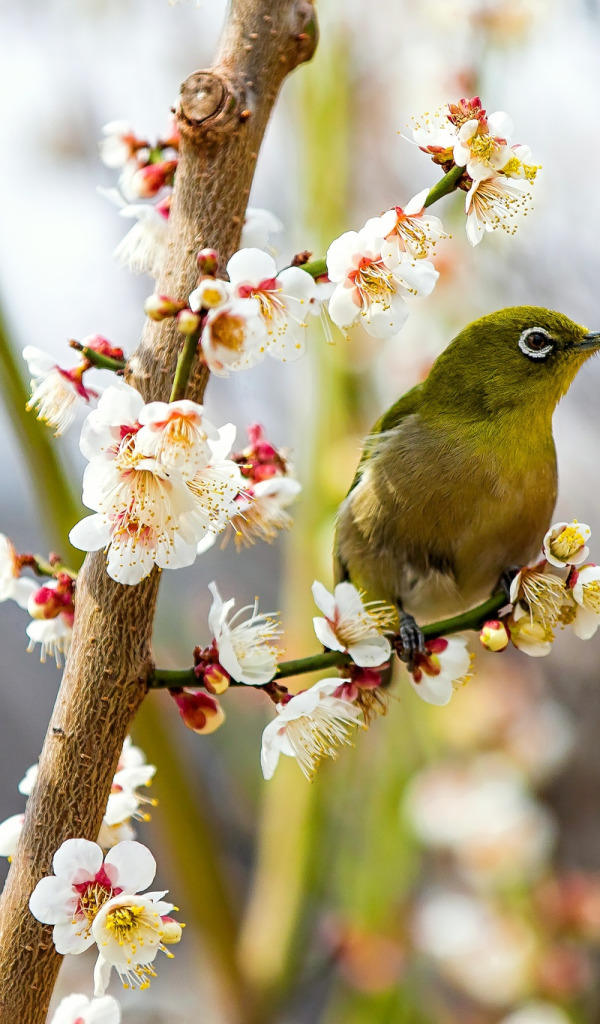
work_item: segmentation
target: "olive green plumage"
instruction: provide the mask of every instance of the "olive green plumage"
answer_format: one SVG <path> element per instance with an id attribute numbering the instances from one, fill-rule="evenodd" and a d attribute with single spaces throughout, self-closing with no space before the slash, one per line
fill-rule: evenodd
<path id="1" fill-rule="evenodd" d="M 600 346 L 600 338 L 559 313 L 536 307 L 510 307 L 482 318 L 467 326 L 438 358 L 425 381 L 407 393 L 381 417 L 368 439 L 351 490 L 340 508 L 335 540 L 336 578 L 348 578 L 373 596 L 394 602 L 422 623 L 458 613 L 489 597 L 504 570 L 535 558 L 552 517 L 557 491 L 556 457 L 552 433 L 552 413 L 585 360 Z"/>

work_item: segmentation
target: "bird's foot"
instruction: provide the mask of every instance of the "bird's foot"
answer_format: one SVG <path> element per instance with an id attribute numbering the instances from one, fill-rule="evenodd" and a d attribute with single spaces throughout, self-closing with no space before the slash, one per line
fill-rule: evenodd
<path id="1" fill-rule="evenodd" d="M 501 591 L 506 597 L 508 604 L 511 600 L 510 594 L 512 584 L 515 578 L 521 570 L 522 566 L 512 566 L 503 571 L 496 585 L 495 591 Z"/>
<path id="2" fill-rule="evenodd" d="M 399 658 L 406 664 L 409 671 L 413 671 L 417 654 L 426 655 L 425 638 L 413 616 L 400 609 L 399 614 L 399 631 L 393 639 L 392 644 Z"/>

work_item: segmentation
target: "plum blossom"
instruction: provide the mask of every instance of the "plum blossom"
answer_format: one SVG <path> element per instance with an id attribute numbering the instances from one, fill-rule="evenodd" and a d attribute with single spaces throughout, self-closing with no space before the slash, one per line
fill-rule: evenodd
<path id="1" fill-rule="evenodd" d="M 58 365 L 52 356 L 33 346 L 26 346 L 22 353 L 32 376 L 31 384 L 32 392 L 31 397 L 26 407 L 28 410 L 37 409 L 39 419 L 54 429 L 55 436 L 63 435 L 73 421 L 79 400 L 89 403 L 92 398 L 98 397 L 98 391 L 84 387 L 82 378 L 87 366 L 83 363 L 69 370 L 65 370 Z"/>
<path id="2" fill-rule="evenodd" d="M 295 479 L 287 475 L 281 475 L 246 485 L 244 492 L 238 500 L 236 506 L 236 514 L 232 517 L 231 524 L 235 531 L 236 545 L 251 546 L 257 538 L 271 543 L 280 531 L 290 529 L 293 519 L 287 511 L 288 506 L 294 502 L 302 490 L 302 485 Z"/>
<path id="3" fill-rule="evenodd" d="M 117 189 L 107 189 L 99 188 L 98 191 L 118 207 L 120 216 L 136 222 L 127 233 L 113 252 L 113 257 L 119 264 L 135 273 L 146 273 L 153 277 L 157 277 L 165 255 L 171 199 L 170 195 L 156 203 L 128 203 Z"/>
<path id="4" fill-rule="evenodd" d="M 382 254 L 384 258 L 395 257 L 397 263 L 401 261 L 403 253 L 407 253 L 412 259 L 419 259 L 424 258 L 434 249 L 437 240 L 448 237 L 439 218 L 426 212 L 425 202 L 429 189 L 424 189 L 412 198 L 407 204 L 405 208 L 395 207 L 396 222 L 392 230 L 386 237 L 386 242 L 391 248 L 383 247 Z"/>
<path id="5" fill-rule="evenodd" d="M 191 310 L 198 312 L 203 309 L 210 309 L 224 305 L 230 299 L 231 293 L 229 283 L 210 275 L 201 278 L 198 285 L 190 294 L 188 299 L 188 303 Z M 253 315 L 257 315 L 259 309 L 255 306 Z"/>
<path id="6" fill-rule="evenodd" d="M 214 306 L 209 310 L 201 336 L 201 347 L 204 360 L 210 371 L 217 376 L 228 377 L 230 372 L 247 369 L 255 365 L 263 359 L 266 353 L 264 326 L 259 316 L 260 310 L 258 300 L 251 298 L 232 298 L 222 304 Z M 190 296 L 191 301 L 195 293 Z"/>
<path id="7" fill-rule="evenodd" d="M 313 624 L 318 640 L 327 648 L 348 653 L 356 664 L 363 667 L 379 667 L 391 657 L 391 646 L 386 637 L 382 635 L 383 631 L 392 629 L 396 620 L 396 613 L 392 607 L 382 602 L 372 602 L 364 604 L 360 592 L 349 582 L 338 583 L 332 595 L 319 581 L 314 581 L 312 587 L 313 597 L 319 609 L 324 613 L 324 617 L 313 617 Z"/>
<path id="8" fill-rule="evenodd" d="M 573 571 L 570 578 L 573 599 L 576 605 L 576 612 L 572 621 L 574 632 L 581 639 L 589 639 L 595 634 L 600 624 L 600 567 L 590 564 Z"/>
<path id="9" fill-rule="evenodd" d="M 219 436 L 217 429 L 205 418 L 203 407 L 197 403 L 187 400 L 172 402 L 152 402 L 144 406 L 139 415 L 139 421 L 142 426 L 136 437 L 136 448 L 151 458 L 155 458 L 166 467 L 180 470 L 184 476 L 190 478 L 207 465 L 212 454 L 207 439 L 217 440 Z"/>
<path id="10" fill-rule="evenodd" d="M 329 301 L 329 314 L 334 323 L 343 330 L 347 330 L 361 318 L 363 327 L 371 336 L 384 339 L 397 334 L 405 323 L 409 312 L 405 300 L 408 295 L 425 296 L 431 292 L 439 275 L 431 263 L 423 259 L 415 260 L 405 252 L 399 254 L 397 245 L 386 243 L 387 236 L 394 231 L 397 221 L 396 210 L 390 210 L 381 217 L 369 219 L 359 232 L 351 231 L 344 233 L 330 244 L 326 258 L 329 279 L 337 285 Z"/>
<path id="11" fill-rule="evenodd" d="M 123 842 L 112 848 L 105 858 L 100 845 L 85 839 L 75 838 L 66 840 L 56 852 L 53 859 L 53 875 L 42 878 L 35 887 L 29 901 L 30 911 L 40 922 L 53 925 L 53 939 L 57 953 L 81 953 L 93 944 L 92 924 L 101 907 L 114 896 L 135 894 L 149 886 L 156 872 L 156 864 L 153 856 L 145 846 L 136 842 Z"/>
<path id="12" fill-rule="evenodd" d="M 508 645 L 510 639 L 504 623 L 499 620 L 487 620 L 481 629 L 479 637 L 480 642 L 485 649 L 494 652 L 498 652 L 504 650 Z"/>
<path id="13" fill-rule="evenodd" d="M 517 228 L 516 215 L 526 213 L 529 207 L 531 196 L 527 184 L 517 180 L 509 179 L 502 175 L 473 180 L 465 199 L 465 211 L 467 215 L 466 228 L 467 238 L 472 246 L 478 245 L 485 233 L 499 228 L 513 235 Z"/>
<path id="14" fill-rule="evenodd" d="M 240 248 L 255 248 L 263 250 L 268 250 L 271 235 L 283 232 L 283 224 L 272 212 L 261 208 L 247 207 L 241 237 Z"/>
<path id="15" fill-rule="evenodd" d="M 498 111 L 484 118 L 474 117 L 464 121 L 458 126 L 457 139 L 453 148 L 453 157 L 457 166 L 465 166 L 467 172 L 473 181 L 479 181 L 494 176 L 506 165 L 512 154 L 507 142 L 513 131 L 512 119 L 504 112 Z"/>
<path id="16" fill-rule="evenodd" d="M 552 525 L 545 535 L 543 543 L 544 556 L 550 564 L 560 568 L 579 565 L 586 560 L 589 554 L 589 549 L 586 543 L 591 534 L 591 528 L 586 524 L 574 520 L 569 523 L 561 522 Z"/>
<path id="17" fill-rule="evenodd" d="M 267 725 L 263 733 L 261 755 L 261 762 L 264 778 L 269 779 L 273 776 L 281 754 L 296 758 L 304 776 L 310 780 L 324 757 L 337 758 L 341 744 L 351 744 L 355 727 L 363 724 L 361 710 L 351 702 L 333 695 L 346 680 L 336 679 L 323 679 L 309 689 L 301 692 L 278 704 L 276 718 Z"/>
<path id="18" fill-rule="evenodd" d="M 228 620 L 235 603 L 234 598 L 224 602 L 214 581 L 208 585 L 214 599 L 207 619 L 213 636 L 219 664 L 236 681 L 253 685 L 263 685 L 273 679 L 277 668 L 277 662 L 280 652 L 274 643 L 281 634 L 281 629 L 273 614 L 258 613 L 258 604 L 244 606 Z"/>
<path id="19" fill-rule="evenodd" d="M 35 648 L 36 644 L 40 644 L 40 662 L 45 663 L 48 657 L 54 658 L 58 668 L 62 668 L 63 660 L 68 653 L 70 647 L 72 634 L 72 622 L 62 614 L 54 618 L 42 620 L 34 620 L 26 627 L 26 633 L 29 639 L 27 650 L 30 654 Z"/>
<path id="20" fill-rule="evenodd" d="M 99 142 L 100 159 L 108 168 L 117 169 L 124 167 L 126 163 L 132 159 L 140 147 L 140 143 L 131 124 L 124 120 L 113 120 L 102 127 L 103 139 Z"/>
<path id="21" fill-rule="evenodd" d="M 0 602 L 11 599 L 15 601 L 21 608 L 27 608 L 28 602 L 31 595 L 37 589 L 37 585 L 32 580 L 20 577 L 21 565 L 20 560 L 12 543 L 4 534 L 0 534 Z"/>
<path id="22" fill-rule="evenodd" d="M 290 267 L 278 273 L 274 259 L 267 253 L 257 248 L 241 249 L 232 256 L 227 265 L 227 271 L 234 296 L 243 299 L 253 298 L 258 302 L 260 319 L 263 331 L 263 342 L 269 355 L 281 360 L 293 360 L 304 354 L 306 342 L 307 320 L 311 302 L 315 295 L 315 282 L 309 274 L 298 267 Z"/>
<path id="23" fill-rule="evenodd" d="M 509 631 L 511 641 L 516 648 L 532 657 L 542 657 L 550 654 L 554 637 L 552 625 L 535 616 L 530 609 L 527 608 L 519 601 L 515 606 L 506 624 Z"/>
<path id="24" fill-rule="evenodd" d="M 426 642 L 426 655 L 416 653 L 414 666 L 410 673 L 410 681 L 417 694 L 426 702 L 438 706 L 444 706 L 450 702 L 454 689 L 468 681 L 471 660 L 467 647 L 467 639 L 459 634 L 437 638 Z"/>
<path id="25" fill-rule="evenodd" d="M 157 975 L 152 965 L 157 953 L 161 951 L 172 957 L 166 946 L 181 941 L 182 926 L 169 916 L 174 904 L 162 901 L 163 893 L 136 894 L 125 891 L 114 896 L 102 904 L 95 915 L 91 926 L 92 936 L 98 947 L 99 954 L 94 973 L 94 996 L 103 996 L 114 966 L 125 988 L 148 988 L 151 979 Z"/>
<path id="26" fill-rule="evenodd" d="M 111 996 L 90 999 L 83 994 L 73 994 L 62 999 L 51 1019 L 50 1024 L 121 1024 L 121 1012 L 118 1002 Z"/>
<path id="27" fill-rule="evenodd" d="M 521 600 L 529 610 L 532 618 L 537 618 L 545 625 L 553 626 L 560 617 L 567 594 L 564 582 L 559 576 L 548 572 L 540 571 L 546 563 L 542 562 L 541 566 L 525 567 L 518 572 L 511 583 L 510 592 L 510 601 L 515 605 Z"/>

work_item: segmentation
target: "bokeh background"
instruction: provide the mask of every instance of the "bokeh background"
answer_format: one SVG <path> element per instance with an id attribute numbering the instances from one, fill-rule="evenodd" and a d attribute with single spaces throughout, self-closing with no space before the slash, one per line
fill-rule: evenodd
<path id="1" fill-rule="evenodd" d="M 425 707 L 400 675 L 387 714 L 309 786 L 293 763 L 281 764 L 273 781 L 264 783 L 259 766 L 260 733 L 271 711 L 259 693 L 226 695 L 227 724 L 211 738 L 187 733 L 164 694 L 149 698 L 133 734 L 157 769 L 154 819 L 137 830 L 159 861 L 159 884 L 169 888 L 189 927 L 173 961 L 164 958 L 150 992 L 123 995 L 124 1021 L 223 1024 L 464 1024 L 595 1024 L 600 1018 L 597 950 L 600 939 L 600 640 L 578 642 L 560 634 L 548 659 L 478 653 L 475 676 L 446 709 Z M 433 359 L 465 322 L 502 306 L 525 302 L 553 307 L 599 331 L 598 294 L 600 11 L 595 0 L 407 0 L 318 0 L 322 39 L 315 60 L 287 81 L 263 147 L 251 202 L 272 209 L 287 226 L 279 245 L 282 266 L 301 248 L 322 254 L 332 238 L 436 181 L 436 168 L 404 135 L 411 115 L 478 92 L 489 111 L 505 109 L 543 167 L 535 187 L 535 207 L 512 238 L 495 232 L 473 251 L 466 241 L 460 195 L 446 198 L 435 210 L 454 237 L 438 247 L 439 282 L 431 298 L 415 301 L 403 334 L 384 344 L 357 334 L 330 347 L 316 322 L 306 358 L 295 364 L 268 363 L 210 385 L 205 402 L 214 422 L 263 423 L 274 443 L 289 448 L 304 488 L 290 535 L 243 552 L 212 550 L 188 570 L 163 574 L 156 634 L 156 659 L 164 667 L 188 666 L 194 644 L 207 642 L 208 581 L 243 605 L 259 594 L 263 610 L 282 610 L 288 657 L 315 652 L 310 585 L 315 576 L 329 585 L 333 515 L 353 476 L 362 438 L 387 404 L 425 375 Z M 29 0 L 18 6 L 3 0 L 0 82 L 0 288 L 3 316 L 19 365 L 22 346 L 35 344 L 65 359 L 65 340 L 100 332 L 131 353 L 140 334 L 150 279 L 129 276 L 109 255 L 128 226 L 94 189 L 114 184 L 113 175 L 97 161 L 97 141 L 104 122 L 124 117 L 150 138 L 163 132 L 180 83 L 192 69 L 209 65 L 226 5 L 220 0 L 170 7 L 162 0 Z M 38 754 L 59 682 L 58 670 L 25 653 L 26 613 L 7 603 L 1 609 L 0 819 L 23 809 L 16 785 Z M 67 501 L 56 522 L 51 463 L 44 456 L 31 483 L 23 422 L 13 412 L 14 376 L 6 371 L 1 450 L 0 527 L 22 552 L 60 547 L 74 511 Z M 554 418 L 561 481 L 557 518 L 579 518 L 592 526 L 592 556 L 600 557 L 598 454 L 600 365 L 592 360 L 575 383 Z M 77 497 L 83 466 L 75 430 L 52 445 Z M 92 955 L 65 962 L 56 994 L 91 990 Z M 528 407 L 523 405 L 523 445 L 528 439 Z"/>

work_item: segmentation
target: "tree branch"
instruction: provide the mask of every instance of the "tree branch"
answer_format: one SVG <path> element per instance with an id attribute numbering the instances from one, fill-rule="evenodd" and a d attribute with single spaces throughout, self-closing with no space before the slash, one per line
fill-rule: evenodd
<path id="1" fill-rule="evenodd" d="M 70 655 L 42 751 L 37 784 L 28 802 L 23 835 L 0 902 L 0 1020 L 13 1024 L 43 1024 L 61 960 L 55 952 L 49 927 L 40 925 L 28 911 L 28 897 L 38 880 L 50 872 L 53 853 L 67 837 L 97 837 L 125 735 L 146 693 L 152 663 L 150 643 L 159 576 L 157 570 L 137 587 L 119 586 L 107 576 L 103 553 L 88 554 L 77 584 L 77 611 Z M 218 249 L 223 264 L 237 247 L 260 143 L 281 83 L 290 71 L 313 54 L 317 35 L 314 9 L 310 0 L 231 0 L 215 67 L 192 74 L 182 86 L 178 120 L 182 136 L 165 263 L 157 284 L 157 292 L 187 298 L 197 282 L 197 249 L 210 245 Z M 126 374 L 128 381 L 139 389 L 146 400 L 168 399 L 182 337 L 173 320 L 149 321 Z M 189 397 L 201 402 L 208 372 L 197 365 L 187 389 Z"/>

